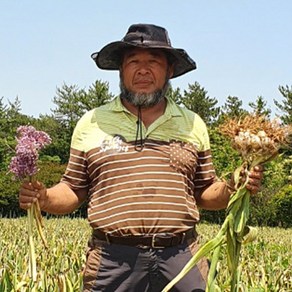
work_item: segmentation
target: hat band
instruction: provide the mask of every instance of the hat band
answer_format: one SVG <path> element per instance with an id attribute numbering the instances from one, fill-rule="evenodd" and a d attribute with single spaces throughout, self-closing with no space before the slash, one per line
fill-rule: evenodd
<path id="1" fill-rule="evenodd" d="M 138 37 L 136 36 L 134 37 L 127 37 L 122 40 L 124 42 L 130 44 L 135 44 L 142 45 L 144 44 L 150 46 L 150 45 L 155 46 L 170 48 L 172 48 L 170 44 L 164 41 L 159 41 L 146 39 L 142 36 Z"/>

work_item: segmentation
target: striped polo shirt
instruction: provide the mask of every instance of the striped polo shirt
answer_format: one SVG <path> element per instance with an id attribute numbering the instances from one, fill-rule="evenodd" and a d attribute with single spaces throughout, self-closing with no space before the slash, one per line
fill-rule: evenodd
<path id="1" fill-rule="evenodd" d="M 161 116 L 148 127 L 142 126 L 144 145 L 142 151 L 135 150 L 135 145 L 137 125 L 137 117 L 130 112 L 123 106 L 119 97 L 111 102 L 88 112 L 78 121 L 72 137 L 69 163 L 61 181 L 69 185 L 72 190 L 87 189 L 89 198 L 88 211 L 88 219 L 92 228 L 117 236 L 134 235 L 146 235 L 167 232 L 182 232 L 192 228 L 199 219 L 199 214 L 194 195 L 195 189 L 205 187 L 213 183 L 216 177 L 212 162 L 208 135 L 206 125 L 198 115 L 175 104 L 172 100 L 168 98 L 165 113 Z"/>

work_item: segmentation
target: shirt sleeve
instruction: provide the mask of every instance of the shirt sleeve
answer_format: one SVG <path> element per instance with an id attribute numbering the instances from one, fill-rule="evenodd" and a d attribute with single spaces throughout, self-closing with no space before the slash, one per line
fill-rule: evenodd
<path id="1" fill-rule="evenodd" d="M 68 184 L 72 190 L 88 189 L 89 185 L 89 179 L 87 169 L 87 162 L 86 153 L 84 149 L 84 140 L 82 128 L 80 121 L 74 130 L 72 137 L 70 152 L 70 156 L 68 164 L 65 172 L 61 179 L 61 182 Z"/>
<path id="2" fill-rule="evenodd" d="M 198 164 L 197 166 L 194 180 L 195 188 L 202 188 L 202 189 L 215 182 L 217 179 L 214 167 L 212 162 L 212 158 L 211 151 L 210 149 L 207 150 L 198 152 Z"/>
<path id="3" fill-rule="evenodd" d="M 194 180 L 195 188 L 204 188 L 218 180 L 217 178 L 212 159 L 209 136 L 208 131 L 206 125 L 202 119 L 196 114 L 193 130 L 193 134 L 200 143 L 198 146 L 198 158 L 195 176 Z"/>

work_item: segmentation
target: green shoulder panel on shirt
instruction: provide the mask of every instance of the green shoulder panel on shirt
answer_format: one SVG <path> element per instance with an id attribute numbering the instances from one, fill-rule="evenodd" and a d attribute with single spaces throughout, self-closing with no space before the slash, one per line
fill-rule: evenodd
<path id="1" fill-rule="evenodd" d="M 79 120 L 73 133 L 71 147 L 77 150 L 86 152 L 96 147 L 100 147 L 104 141 L 116 135 L 123 137 L 123 140 L 129 142 L 135 141 L 137 126 L 137 117 L 128 111 L 122 104 L 119 97 L 111 102 L 98 108 L 92 110 L 88 112 Z M 166 109 L 164 114 L 147 128 L 143 127 L 143 137 L 147 139 L 169 142 L 174 140 L 192 143 L 196 145 L 199 151 L 204 151 L 210 149 L 208 133 L 206 126 L 202 119 L 194 112 L 178 106 L 172 100 L 168 100 Z"/>

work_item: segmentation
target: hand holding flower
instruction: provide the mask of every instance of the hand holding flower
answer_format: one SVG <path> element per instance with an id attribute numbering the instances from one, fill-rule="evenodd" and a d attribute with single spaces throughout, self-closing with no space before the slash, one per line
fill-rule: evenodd
<path id="1" fill-rule="evenodd" d="M 248 115 L 241 119 L 228 120 L 220 127 L 222 133 L 231 139 L 233 148 L 237 150 L 242 158 L 242 164 L 234 173 L 229 185 L 234 191 L 230 197 L 226 211 L 226 217 L 217 235 L 212 239 L 203 245 L 181 271 L 163 290 L 163 292 L 169 291 L 171 287 L 189 272 L 191 268 L 195 266 L 198 261 L 212 251 L 213 253 L 207 283 L 206 291 L 214 291 L 220 289 L 216 283 L 216 270 L 220 255 L 222 246 L 226 244 L 226 251 L 228 268 L 230 275 L 230 291 L 238 291 L 239 287 L 239 278 L 237 271 L 239 263 L 241 244 L 252 241 L 256 234 L 255 228 L 247 226 L 247 221 L 249 217 L 249 205 L 250 195 L 256 194 L 260 189 L 263 176 L 263 164 L 271 160 L 277 156 L 281 147 L 291 144 L 290 140 L 292 132 L 291 126 L 283 126 L 277 120 L 269 121 L 263 116 L 258 116 Z"/>
<path id="2" fill-rule="evenodd" d="M 255 195 L 256 194 L 260 191 L 264 174 L 264 168 L 262 165 L 258 165 L 254 167 L 249 171 L 246 170 L 241 167 L 236 170 L 235 171 L 231 179 L 228 184 L 230 188 L 234 191 L 240 186 L 245 184 L 246 181 L 246 183 L 245 188 L 249 191 L 251 195 Z M 239 176 L 239 181 L 236 186 L 234 179 L 235 176 Z"/>
<path id="3" fill-rule="evenodd" d="M 19 197 L 19 204 L 21 208 L 26 210 L 30 208 L 32 205 L 38 201 L 41 210 L 45 209 L 46 201 L 47 203 L 47 191 L 46 187 L 42 183 L 38 181 L 34 181 L 30 182 L 24 181 L 21 186 L 20 188 Z"/>

